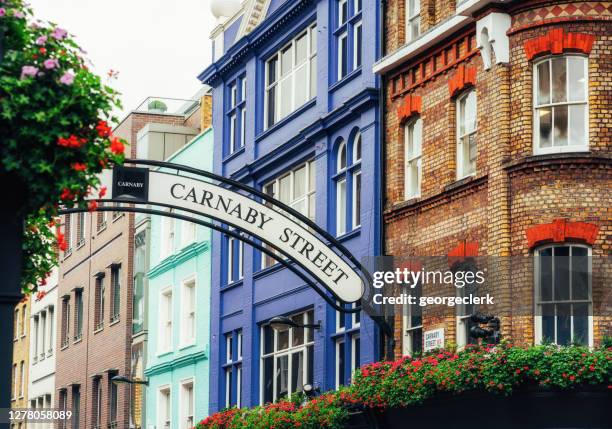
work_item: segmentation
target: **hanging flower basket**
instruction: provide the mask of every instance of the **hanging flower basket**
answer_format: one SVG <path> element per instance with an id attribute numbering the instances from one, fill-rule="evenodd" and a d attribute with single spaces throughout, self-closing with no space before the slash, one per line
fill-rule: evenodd
<path id="1" fill-rule="evenodd" d="M 35 290 L 56 262 L 57 251 L 56 220 L 59 204 L 85 206 L 84 198 L 98 183 L 97 175 L 103 168 L 124 161 L 125 142 L 112 136 L 110 124 L 117 119 L 111 116 L 113 109 L 120 106 L 116 92 L 91 71 L 82 51 L 67 31 L 56 25 L 34 20 L 31 11 L 22 0 L 3 0 L 0 5 L 0 181 L 7 198 L 16 197 L 2 208 L 13 221 L 2 229 L 17 228 L 23 235 L 22 243 L 11 242 L 12 246 L 23 250 L 23 268 L 21 272 L 21 285 L 24 290 Z M 6 247 L 6 254 L 15 253 Z"/>

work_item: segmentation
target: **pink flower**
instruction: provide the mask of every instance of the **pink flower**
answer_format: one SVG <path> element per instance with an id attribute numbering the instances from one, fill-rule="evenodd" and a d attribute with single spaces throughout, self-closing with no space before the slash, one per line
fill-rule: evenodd
<path id="1" fill-rule="evenodd" d="M 52 36 L 53 37 L 58 40 L 64 39 L 67 35 L 67 31 L 58 27 L 56 27 L 51 34 Z"/>
<path id="2" fill-rule="evenodd" d="M 43 36 L 39 36 L 36 40 L 35 43 L 40 46 L 45 44 L 46 43 L 48 39 L 46 35 L 41 35 Z"/>
<path id="3" fill-rule="evenodd" d="M 65 85 L 72 85 L 74 81 L 74 77 L 76 76 L 70 72 L 66 72 L 60 79 L 60 83 L 64 84 Z"/>
<path id="4" fill-rule="evenodd" d="M 20 19 L 25 17 L 25 15 L 22 11 L 16 10 L 17 11 L 13 12 L 13 16 L 17 18 L 21 18 Z"/>
<path id="5" fill-rule="evenodd" d="M 4 8 L 0 8 L 0 17 L 5 16 L 6 14 L 6 10 Z"/>
<path id="6" fill-rule="evenodd" d="M 38 72 L 38 68 L 34 66 L 23 66 L 22 69 L 21 75 L 21 79 L 23 79 L 26 77 L 35 77 Z"/>
<path id="7" fill-rule="evenodd" d="M 48 59 L 44 61 L 44 67 L 49 70 L 52 69 L 59 67 L 59 63 L 57 59 Z"/>

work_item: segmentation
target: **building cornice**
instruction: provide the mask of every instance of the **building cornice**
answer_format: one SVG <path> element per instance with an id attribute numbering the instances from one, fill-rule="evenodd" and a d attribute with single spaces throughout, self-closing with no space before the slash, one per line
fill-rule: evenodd
<path id="1" fill-rule="evenodd" d="M 165 259 L 151 269 L 147 274 L 148 278 L 152 279 L 174 268 L 178 265 L 201 254 L 210 249 L 210 245 L 209 241 L 204 241 L 202 242 L 196 242 L 192 243 L 177 253 Z"/>
<path id="2" fill-rule="evenodd" d="M 270 14 L 262 23 L 255 27 L 251 33 L 245 35 L 239 39 L 226 51 L 224 55 L 198 75 L 198 79 L 205 84 L 212 86 L 226 74 L 243 61 L 247 56 L 258 48 L 263 44 L 271 37 L 278 36 L 278 33 L 290 22 L 310 5 L 316 3 L 316 0 L 299 0 L 286 7 L 281 7 Z"/>
<path id="3" fill-rule="evenodd" d="M 161 363 L 153 366 L 149 368 L 145 369 L 144 374 L 147 378 L 153 376 L 187 366 L 195 364 L 203 360 L 208 359 L 208 347 L 206 347 L 206 350 L 199 351 L 199 352 L 180 357 L 167 362 Z"/>

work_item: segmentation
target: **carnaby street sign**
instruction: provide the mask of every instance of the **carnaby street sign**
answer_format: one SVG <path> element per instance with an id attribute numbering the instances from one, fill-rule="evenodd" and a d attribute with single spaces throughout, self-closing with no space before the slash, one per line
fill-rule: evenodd
<path id="1" fill-rule="evenodd" d="M 278 250 L 283 255 L 315 276 L 320 284 L 344 302 L 357 302 L 363 295 L 366 286 L 360 274 L 326 243 L 314 234 L 300 222 L 292 218 L 290 214 L 268 206 L 243 194 L 212 183 L 192 178 L 144 168 L 128 167 L 116 167 L 113 171 L 108 170 L 103 173 L 101 179 L 103 186 L 110 190 L 103 199 L 164 206 L 191 211 L 219 221 L 245 232 Z"/>

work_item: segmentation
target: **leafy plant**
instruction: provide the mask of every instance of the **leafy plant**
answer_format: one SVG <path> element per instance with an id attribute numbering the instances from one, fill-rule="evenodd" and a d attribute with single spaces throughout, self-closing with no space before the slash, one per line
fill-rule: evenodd
<path id="1" fill-rule="evenodd" d="M 612 389 L 612 349 L 603 347 L 597 350 L 575 346 L 563 347 L 552 345 L 517 347 L 510 344 L 493 346 L 469 346 L 459 353 L 452 350 L 441 351 L 419 358 L 405 357 L 393 362 L 378 362 L 366 365 L 355 372 L 353 379 L 353 384 L 338 391 L 330 392 L 304 403 L 294 398 L 249 409 L 231 409 L 211 415 L 196 425 L 196 429 L 253 429 L 316 428 L 339 429 L 347 422 L 349 408 L 362 407 L 382 410 L 394 407 L 405 407 L 420 403 L 442 392 L 458 394 L 468 391 L 485 391 L 495 394 L 509 395 L 518 388 L 529 385 L 562 390 L 574 389 L 586 385 L 605 385 Z"/>
<path id="2" fill-rule="evenodd" d="M 100 77 L 90 71 L 81 49 L 66 31 L 56 25 L 33 19 L 31 9 L 21 0 L 3 0 L 0 4 L 0 33 L 3 37 L 3 52 L 0 67 L 0 173 L 15 179 L 23 191 L 25 198 L 21 205 L 21 214 L 26 221 L 24 248 L 22 287 L 26 292 L 34 290 L 42 283 L 57 260 L 57 247 L 65 246 L 56 221 L 59 204 L 86 206 L 85 198 L 99 183 L 97 174 L 104 168 L 124 161 L 125 141 L 113 136 L 109 124 L 117 120 L 110 114 L 115 107 L 120 107 L 117 92 L 102 82 Z"/>

